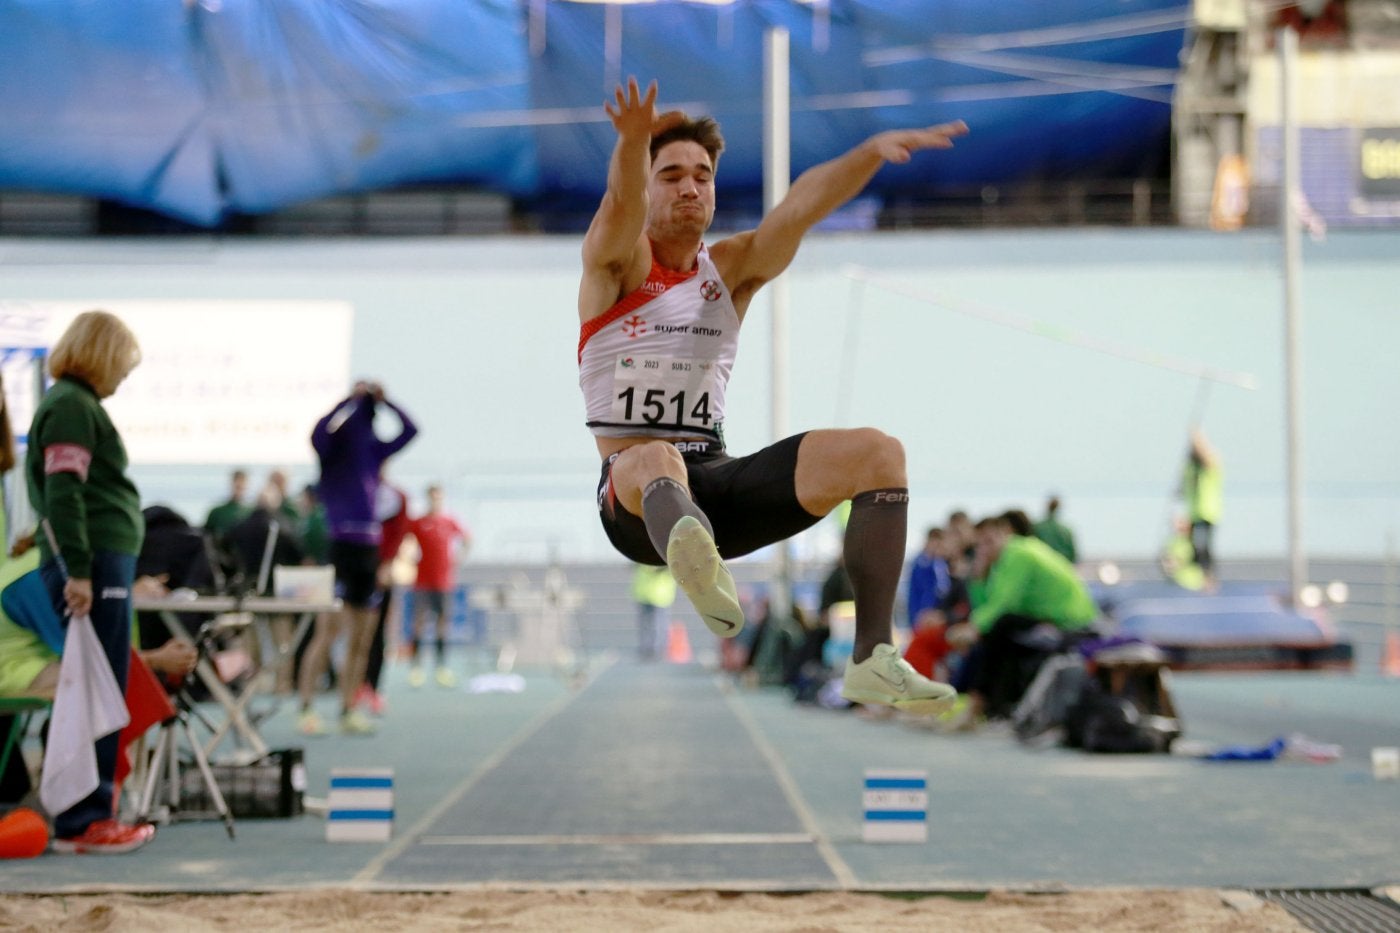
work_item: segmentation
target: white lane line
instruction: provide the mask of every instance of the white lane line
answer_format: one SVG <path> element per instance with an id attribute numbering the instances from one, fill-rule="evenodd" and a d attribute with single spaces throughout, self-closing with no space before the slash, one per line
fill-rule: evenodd
<path id="1" fill-rule="evenodd" d="M 406 832 L 396 835 L 394 841 L 368 862 L 351 880 L 350 886 L 368 886 L 389 862 L 420 841 L 420 836 L 433 826 L 442 816 L 506 758 L 537 733 L 540 729 L 585 692 L 612 663 L 611 661 L 592 676 L 583 690 L 569 691 L 547 707 L 527 726 L 489 756 L 472 772 Z"/>
<path id="2" fill-rule="evenodd" d="M 717 834 L 595 834 L 514 836 L 506 835 L 462 836 L 426 836 L 417 841 L 423 845 L 450 846 L 634 845 L 737 845 L 812 844 L 816 841 L 813 836 L 803 833 L 773 834 Z"/>
<path id="3" fill-rule="evenodd" d="M 856 875 L 838 854 L 828 838 L 823 834 L 814 815 L 807 805 L 790 773 L 776 751 L 760 731 L 757 724 L 747 710 L 737 700 L 733 692 L 724 688 L 725 684 L 720 682 L 720 691 L 730 709 L 742 724 L 771 769 L 783 792 L 805 830 L 809 833 L 818 852 L 843 889 L 851 890 L 857 886 Z"/>

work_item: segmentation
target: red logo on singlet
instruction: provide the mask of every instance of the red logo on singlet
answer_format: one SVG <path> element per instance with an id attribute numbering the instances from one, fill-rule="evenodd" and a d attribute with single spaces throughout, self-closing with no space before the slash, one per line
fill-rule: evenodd
<path id="1" fill-rule="evenodd" d="M 637 315 L 633 315 L 632 317 L 622 322 L 622 327 L 625 335 L 630 339 L 635 338 L 647 332 L 646 321 Z"/>
<path id="2" fill-rule="evenodd" d="M 700 292 L 705 301 L 716 301 L 721 297 L 722 293 L 719 283 L 714 280 L 706 280 L 700 284 Z"/>

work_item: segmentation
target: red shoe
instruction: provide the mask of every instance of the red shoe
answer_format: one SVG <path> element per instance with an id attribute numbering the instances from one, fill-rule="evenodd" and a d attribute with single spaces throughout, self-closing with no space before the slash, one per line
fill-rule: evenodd
<path id="1" fill-rule="evenodd" d="M 95 821 L 79 836 L 67 838 L 55 838 L 51 843 L 51 849 L 57 853 L 86 854 L 121 854 L 133 851 L 147 844 L 155 836 L 155 826 L 150 824 L 125 824 L 113 819 Z"/>
<path id="2" fill-rule="evenodd" d="M 353 709 L 364 709 L 376 716 L 384 716 L 384 698 L 368 684 L 361 684 L 359 689 L 354 693 Z"/>
<path id="3" fill-rule="evenodd" d="M 364 708 L 375 716 L 382 716 L 385 710 L 386 704 L 384 698 L 367 683 L 361 685 L 355 695 L 353 706 L 357 708 Z"/>

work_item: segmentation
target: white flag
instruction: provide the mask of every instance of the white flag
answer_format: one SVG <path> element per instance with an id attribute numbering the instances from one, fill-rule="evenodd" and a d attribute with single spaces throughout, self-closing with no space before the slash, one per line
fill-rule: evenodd
<path id="1" fill-rule="evenodd" d="M 99 782 L 94 744 L 99 738 L 125 727 L 129 720 L 124 698 L 89 617 L 85 615 L 70 620 L 64 645 L 40 783 L 40 800 L 49 814 L 57 816 L 95 791 Z"/>

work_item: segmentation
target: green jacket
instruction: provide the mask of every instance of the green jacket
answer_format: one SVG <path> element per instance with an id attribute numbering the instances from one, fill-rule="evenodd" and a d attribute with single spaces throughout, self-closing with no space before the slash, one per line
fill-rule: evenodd
<path id="1" fill-rule="evenodd" d="M 0 610 L 0 697 L 24 696 L 28 687 L 45 667 L 59 659 L 37 633 L 14 622 Z M 19 557 L 6 560 L 0 566 L 0 591 L 39 565 L 39 552 L 32 549 Z"/>
<path id="2" fill-rule="evenodd" d="M 1207 466 L 1198 464 L 1188 458 L 1184 482 L 1185 498 L 1190 520 L 1194 522 L 1207 522 L 1213 525 L 1218 524 L 1223 510 L 1223 469 L 1219 466 Z"/>
<path id="3" fill-rule="evenodd" d="M 66 376 L 57 380 L 38 404 L 29 433 L 25 467 L 29 498 L 38 518 L 49 520 L 70 577 L 90 579 L 93 552 L 98 549 L 137 556 L 145 533 L 137 488 L 126 474 L 128 459 L 122 440 L 93 389 L 78 379 Z M 42 530 L 37 537 L 44 561 L 52 558 L 52 549 Z"/>
<path id="4" fill-rule="evenodd" d="M 1097 618 L 1098 610 L 1090 593 L 1069 562 L 1038 539 L 1013 535 L 1007 541 L 1002 552 L 988 572 L 983 601 L 972 610 L 971 621 L 979 631 L 985 633 L 1004 615 L 1019 615 L 1050 622 L 1063 630 L 1072 631 L 1087 627 Z"/>
<path id="5" fill-rule="evenodd" d="M 302 546 L 306 556 L 316 564 L 323 565 L 329 562 L 330 543 L 328 526 L 324 506 L 317 502 L 312 512 L 305 516 L 299 516 L 294 527 L 298 527 Z"/>
<path id="6" fill-rule="evenodd" d="M 251 506 L 236 501 L 230 500 L 212 508 L 206 518 L 204 528 L 217 538 L 221 538 L 227 532 L 251 514 L 253 510 Z"/>
<path id="7" fill-rule="evenodd" d="M 1189 535 L 1177 534 L 1169 540 L 1164 551 L 1162 563 L 1165 571 L 1173 582 L 1186 589 L 1199 590 L 1203 588 L 1205 583 L 1204 571 L 1195 561 L 1195 549 Z"/>
<path id="8" fill-rule="evenodd" d="M 54 652 L 35 631 L 16 622 L 0 608 L 0 697 L 20 697 L 29 695 L 27 689 L 46 667 L 61 660 L 60 655 Z M 19 556 L 7 559 L 0 563 L 0 593 L 25 574 L 39 567 L 41 554 L 37 548 L 31 548 Z M 138 622 L 133 612 L 130 645 L 140 651 L 140 635 Z"/>
<path id="9" fill-rule="evenodd" d="M 632 586 L 632 597 L 635 602 L 646 605 L 663 608 L 671 606 L 676 598 L 676 583 L 669 569 L 665 566 L 655 567 L 639 564 L 634 571 Z"/>
<path id="10" fill-rule="evenodd" d="M 1077 562 L 1077 552 L 1074 535 L 1070 528 L 1053 517 L 1048 516 L 1033 526 L 1034 535 L 1072 563 Z"/>

